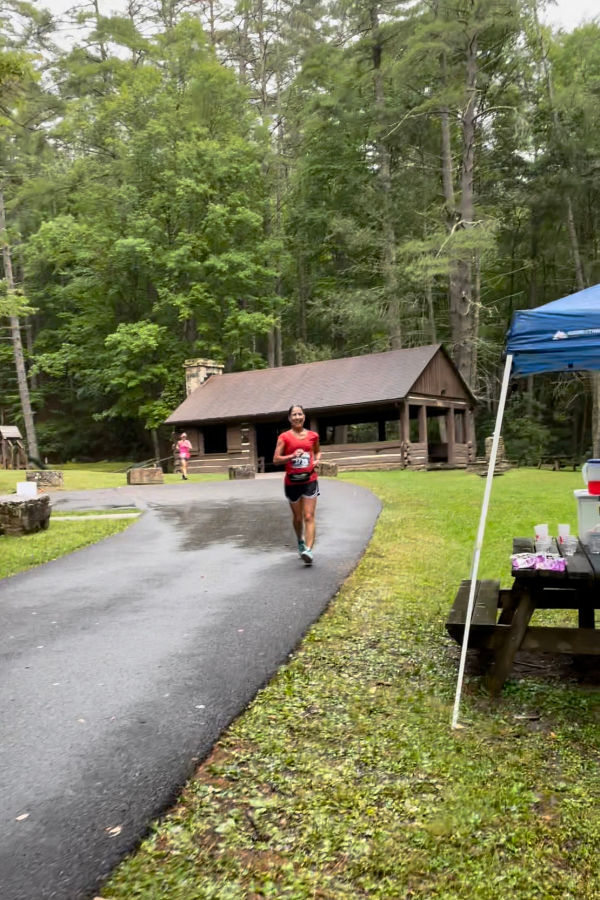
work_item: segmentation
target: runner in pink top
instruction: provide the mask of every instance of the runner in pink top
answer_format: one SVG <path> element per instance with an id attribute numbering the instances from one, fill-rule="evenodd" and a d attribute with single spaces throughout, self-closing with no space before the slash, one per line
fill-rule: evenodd
<path id="1" fill-rule="evenodd" d="M 187 463 L 190 457 L 190 452 L 192 448 L 191 442 L 187 439 L 187 435 L 185 432 L 180 435 L 180 438 L 176 445 L 176 450 L 179 455 L 181 467 L 182 477 L 183 480 L 187 480 Z"/>

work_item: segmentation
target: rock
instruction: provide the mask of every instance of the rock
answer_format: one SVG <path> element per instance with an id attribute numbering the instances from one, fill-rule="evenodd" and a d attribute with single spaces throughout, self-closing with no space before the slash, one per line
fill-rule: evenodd
<path id="1" fill-rule="evenodd" d="M 159 467 L 143 468 L 132 468 L 127 471 L 127 484 L 164 484 L 163 468 Z"/>
<path id="2" fill-rule="evenodd" d="M 338 467 L 336 463 L 324 461 L 320 461 L 318 468 L 318 472 L 319 476 L 328 477 L 336 477 L 338 474 Z"/>
<path id="3" fill-rule="evenodd" d="M 33 498 L 22 498 L 12 495 L 2 495 L 0 499 L 0 533 L 8 535 L 23 535 L 47 529 L 51 513 L 50 500 L 46 494 Z"/>
<path id="4" fill-rule="evenodd" d="M 228 471 L 230 480 L 245 479 L 254 479 L 256 472 L 254 466 L 250 465 L 244 465 L 238 466 L 229 467 Z"/>
<path id="5" fill-rule="evenodd" d="M 55 470 L 28 470 L 26 473 L 26 482 L 36 482 L 39 488 L 63 488 L 63 472 Z"/>

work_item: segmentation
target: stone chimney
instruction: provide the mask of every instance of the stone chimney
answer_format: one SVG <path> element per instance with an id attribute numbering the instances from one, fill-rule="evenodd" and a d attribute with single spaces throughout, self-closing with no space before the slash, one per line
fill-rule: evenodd
<path id="1" fill-rule="evenodd" d="M 186 396 L 189 396 L 193 391 L 207 380 L 210 376 L 223 374 L 224 366 L 212 360 L 206 359 L 198 358 L 196 359 L 189 359 L 184 362 L 186 386 Z"/>

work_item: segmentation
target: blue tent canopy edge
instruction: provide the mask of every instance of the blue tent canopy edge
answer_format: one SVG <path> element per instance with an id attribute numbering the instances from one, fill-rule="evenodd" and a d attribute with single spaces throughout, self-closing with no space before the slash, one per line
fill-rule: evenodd
<path id="1" fill-rule="evenodd" d="M 507 336 L 506 352 L 513 355 L 512 373 L 516 376 L 555 371 L 559 372 L 589 370 L 600 370 L 600 284 L 531 310 L 521 310 L 514 313 Z"/>

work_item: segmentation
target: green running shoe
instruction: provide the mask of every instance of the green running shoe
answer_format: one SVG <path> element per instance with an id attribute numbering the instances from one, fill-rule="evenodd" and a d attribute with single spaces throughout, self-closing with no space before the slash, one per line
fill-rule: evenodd
<path id="1" fill-rule="evenodd" d="M 303 540 L 299 540 L 298 543 L 298 552 L 300 557 L 302 557 L 303 552 L 305 552 L 307 548 L 305 543 Z"/>

